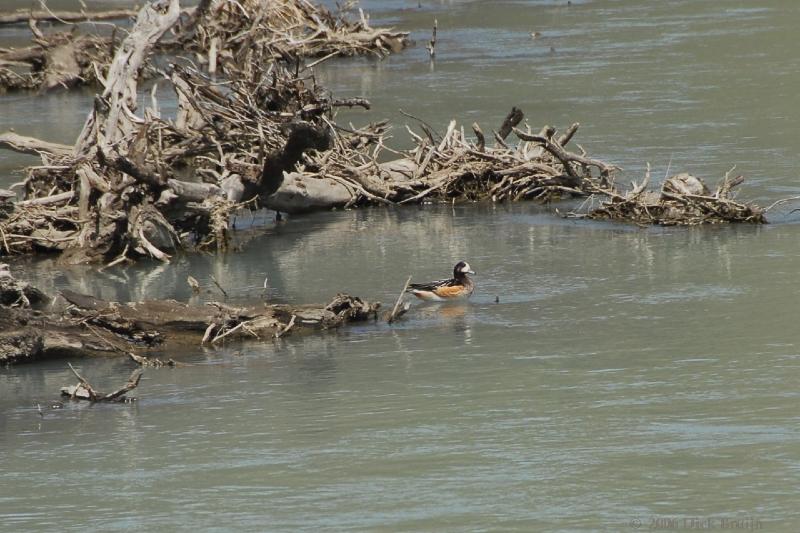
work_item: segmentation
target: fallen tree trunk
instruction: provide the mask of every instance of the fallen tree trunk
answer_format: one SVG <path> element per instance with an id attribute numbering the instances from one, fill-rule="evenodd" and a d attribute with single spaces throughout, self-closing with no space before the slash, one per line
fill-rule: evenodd
<path id="1" fill-rule="evenodd" d="M 20 135 L 13 132 L 0 133 L 0 148 L 8 149 L 17 152 L 32 155 L 41 155 L 68 156 L 73 152 L 73 147 L 62 144 L 47 142 L 36 138 Z"/>
<path id="2" fill-rule="evenodd" d="M 338 181 L 330 178 L 304 175 L 300 173 L 287 173 L 277 191 L 267 197 L 264 201 L 264 206 L 275 211 L 295 214 L 319 210 L 344 207 L 358 197 L 356 189 L 352 186 L 348 186 L 346 181 Z"/>
<path id="3" fill-rule="evenodd" d="M 9 276 L 1 276 L 0 282 L 0 364 L 20 363 L 53 358 L 105 355 L 123 355 L 143 365 L 151 366 L 155 360 L 139 354 L 169 352 L 175 349 L 205 343 L 212 345 L 236 339 L 250 339 L 263 341 L 288 334 L 299 334 L 336 328 L 352 322 L 376 318 L 379 304 L 365 302 L 356 297 L 340 294 L 326 305 L 252 304 L 235 305 L 212 302 L 203 305 L 182 303 L 172 300 L 152 300 L 126 303 L 110 302 L 64 290 L 59 296 L 60 305 L 46 307 L 47 297 L 26 284 L 18 282 Z"/>
<path id="4" fill-rule="evenodd" d="M 135 16 L 137 12 L 133 10 L 119 9 L 97 12 L 85 12 L 40 10 L 34 11 L 22 10 L 7 14 L 0 14 L 0 26 L 18 24 L 26 24 L 32 19 L 39 21 L 58 23 L 72 23 L 90 21 L 115 20 L 129 18 Z"/>

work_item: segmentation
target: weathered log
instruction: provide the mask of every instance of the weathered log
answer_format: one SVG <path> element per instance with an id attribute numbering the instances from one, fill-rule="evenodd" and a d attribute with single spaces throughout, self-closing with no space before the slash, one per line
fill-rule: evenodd
<path id="1" fill-rule="evenodd" d="M 182 202 L 202 202 L 211 197 L 220 196 L 224 196 L 224 192 L 222 188 L 214 184 L 190 182 L 173 179 L 168 179 L 167 184 L 171 190 L 175 193 L 177 199 Z"/>
<path id="2" fill-rule="evenodd" d="M 112 20 L 129 18 L 136 15 L 136 11 L 130 10 L 118 9 L 96 12 L 86 12 L 39 10 L 35 11 L 21 10 L 13 13 L 9 13 L 0 15 L 0 25 L 27 24 L 31 19 L 55 23 L 70 23 L 90 21 Z"/>
<path id="3" fill-rule="evenodd" d="M 290 173 L 285 175 L 279 188 L 264 200 L 265 206 L 276 211 L 288 213 L 300 213 L 310 211 L 343 207 L 354 200 L 356 194 L 354 188 L 348 186 L 345 182 L 332 179 L 309 176 L 298 173 Z"/>
<path id="4" fill-rule="evenodd" d="M 129 242 L 136 242 L 138 252 L 144 255 L 150 255 L 155 258 L 167 262 L 171 256 L 167 255 L 180 247 L 180 240 L 173 227 L 157 209 L 150 205 L 135 206 L 131 212 L 128 224 Z"/>
<path id="5" fill-rule="evenodd" d="M 47 142 L 36 138 L 20 135 L 14 132 L 5 132 L 0 134 L 0 148 L 6 148 L 21 153 L 32 155 L 41 155 L 41 153 L 59 156 L 66 156 L 72 153 L 73 147 L 63 144 Z"/>
<path id="6" fill-rule="evenodd" d="M 75 196 L 75 192 L 71 190 L 49 196 L 31 199 L 18 202 L 18 205 L 27 206 L 37 205 L 41 206 L 59 204 L 67 202 Z"/>
<path id="7" fill-rule="evenodd" d="M 133 29 L 121 43 L 109 68 L 104 89 L 100 97 L 104 102 L 102 113 L 98 113 L 97 108 L 85 125 L 75 145 L 75 154 L 78 156 L 87 154 L 98 135 L 102 133 L 103 143 L 109 147 L 120 141 L 134 131 L 130 116 L 137 106 L 137 82 L 140 70 L 145 59 L 161 36 L 174 26 L 180 15 L 180 8 L 178 0 L 169 0 L 164 11 L 164 3 L 155 2 L 144 6 L 139 12 Z"/>
<path id="8" fill-rule="evenodd" d="M 43 333 L 32 328 L 26 328 L 14 329 L 13 325 L 5 315 L 9 313 L 0 308 L 0 325 L 4 326 L 0 331 L 0 364 L 12 364 L 33 361 L 40 359 L 45 351 Z"/>
<path id="9" fill-rule="evenodd" d="M 0 61 L 4 62 L 12 66 L 28 66 L 36 63 L 43 64 L 44 60 L 45 49 L 41 44 L 19 48 L 0 49 Z"/>
<path id="10" fill-rule="evenodd" d="M 65 322 L 56 315 L 48 313 L 37 313 L 24 309 L 13 309 L 0 305 L 0 364 L 24 363 L 63 357 L 81 357 L 89 355 L 107 355 L 113 353 L 108 344 L 86 329 Z"/>
<path id="11" fill-rule="evenodd" d="M 339 294 L 328 305 L 246 304 L 236 306 L 214 303 L 210 305 L 188 304 L 170 300 L 153 300 L 125 303 L 109 302 L 90 296 L 64 290 L 59 298 L 60 306 L 42 307 L 46 300 L 29 291 L 27 297 L 31 304 L 39 306 L 39 311 L 23 305 L 15 292 L 8 298 L 15 307 L 11 307 L 0 300 L 0 364 L 24 362 L 63 356 L 75 356 L 121 354 L 128 358 L 134 352 L 168 350 L 198 344 L 209 329 L 217 339 L 252 338 L 271 338 L 278 332 L 296 334 L 335 328 L 351 322 L 375 318 L 379 304 L 366 302 L 356 297 Z M 0 278 L 0 285 L 14 288 L 27 285 L 3 274 Z"/>
<path id="12" fill-rule="evenodd" d="M 416 162 L 408 158 L 403 158 L 379 164 L 378 166 L 381 176 L 385 177 L 386 180 L 400 183 L 408 181 L 417 173 L 419 166 Z"/>
<path id="13" fill-rule="evenodd" d="M 700 180 L 691 174 L 685 173 L 681 173 L 670 177 L 665 181 L 662 187 L 662 193 L 671 193 L 681 195 L 709 195 L 709 188 Z"/>

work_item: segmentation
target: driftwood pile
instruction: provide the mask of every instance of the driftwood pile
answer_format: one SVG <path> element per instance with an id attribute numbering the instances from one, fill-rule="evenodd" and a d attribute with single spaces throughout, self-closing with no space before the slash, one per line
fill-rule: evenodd
<path id="1" fill-rule="evenodd" d="M 408 130 L 417 145 L 398 159 L 380 163 L 380 152 L 384 147 L 382 136 L 373 142 L 367 136 L 355 147 L 351 145 L 353 138 L 334 133 L 334 150 L 317 153 L 305 158 L 305 166 L 287 176 L 281 189 L 275 195 L 285 195 L 284 208 L 300 205 L 297 190 L 307 183 L 319 183 L 328 195 L 316 199 L 315 205 L 325 204 L 348 207 L 356 205 L 417 203 L 426 201 L 483 200 L 503 201 L 534 200 L 548 201 L 566 196 L 585 195 L 587 190 L 607 181 L 615 169 L 611 165 L 571 152 L 564 148 L 579 127 L 576 123 L 560 135 L 554 128 L 546 126 L 536 135 L 524 133 L 513 127 L 523 119 L 523 113 L 515 107 L 494 135 L 494 146 L 488 146 L 483 132 L 478 124 L 472 124 L 475 140 L 467 137 L 465 130 L 452 120 L 443 135 L 438 134 L 429 126 L 421 121 L 422 135 Z M 523 142 L 507 144 L 506 139 L 513 130 Z"/>
<path id="2" fill-rule="evenodd" d="M 172 300 L 150 300 L 130 303 L 110 302 L 65 290 L 52 299 L 26 283 L 14 279 L 4 268 L 6 275 L 0 276 L 0 364 L 18 363 L 57 357 L 120 354 L 143 366 L 176 366 L 170 358 L 165 361 L 144 354 L 167 352 L 177 348 L 205 344 L 212 346 L 233 340 L 252 339 L 263 341 L 288 335 L 336 328 L 348 323 L 376 319 L 379 304 L 366 302 L 356 297 L 338 293 L 328 305 L 259 304 L 235 306 L 229 303 L 186 304 Z"/>
<path id="3" fill-rule="evenodd" d="M 266 58 L 287 60 L 293 62 L 300 58 L 337 56 L 372 55 L 383 57 L 409 46 L 408 33 L 371 27 L 363 11 L 359 9 L 357 18 L 348 15 L 355 2 L 348 2 L 336 14 L 308 0 L 203 0 L 192 17 L 198 23 L 190 23 L 191 31 L 180 31 L 178 40 L 188 43 L 188 49 L 197 54 L 197 62 L 205 62 L 210 73 L 215 73 L 218 65 L 224 70 L 224 65 L 261 64 Z"/>
<path id="4" fill-rule="evenodd" d="M 478 140 L 472 142 L 453 121 L 441 137 L 424 123 L 415 149 L 388 163 L 380 160 L 386 127 L 382 122 L 358 130 L 336 124 L 335 110 L 342 106 L 370 108 L 365 99 L 336 100 L 316 83 L 311 70 L 296 63 L 275 60 L 275 49 L 298 38 L 262 31 L 266 14 L 291 21 L 299 10 L 279 11 L 282 6 L 307 6 L 306 2 L 277 2 L 270 10 L 234 17 L 227 10 L 262 5 L 258 2 L 203 2 L 192 15 L 204 20 L 189 42 L 209 47 L 201 66 L 185 61 L 175 64 L 151 90 L 149 107 L 137 115 L 138 80 L 150 54 L 165 34 L 183 23 L 177 0 L 144 6 L 130 32 L 120 44 L 102 80 L 103 90 L 74 146 L 57 145 L 8 133 L 0 135 L 0 146 L 41 155 L 43 164 L 30 168 L 23 184 L 24 200 L 13 204 L 8 198 L 0 222 L 0 252 L 8 254 L 39 250 L 64 251 L 64 262 L 105 262 L 108 266 L 142 255 L 167 261 L 175 250 L 192 246 L 225 249 L 230 215 L 237 209 L 263 207 L 288 212 L 372 204 L 399 204 L 429 200 L 550 198 L 566 194 L 583 194 L 593 166 L 599 170 L 599 179 L 606 180 L 614 167 L 565 150 L 578 125 L 559 135 L 550 127 L 533 136 L 516 130 L 526 140 L 512 147 L 505 141 L 524 116 L 514 108 L 488 147 L 479 126 L 473 125 Z M 335 33 L 317 31 L 301 40 L 306 54 L 328 52 L 319 42 L 348 54 L 359 50 L 352 30 L 368 31 L 363 15 L 356 27 L 343 27 L 305 10 L 301 20 L 311 18 Z M 179 107 L 174 119 L 161 117 L 156 90 L 166 84 L 176 93 Z M 382 39 L 370 33 L 370 43 L 401 42 L 405 35 L 381 31 Z M 332 42 L 331 34 L 352 36 Z"/>
<path id="5" fill-rule="evenodd" d="M 158 43 L 157 50 L 160 54 L 177 55 L 189 53 L 212 74 L 229 62 L 241 63 L 247 54 L 295 61 L 305 57 L 367 55 L 384 56 L 401 50 L 409 44 L 407 33 L 371 27 L 363 12 L 358 9 L 358 16 L 352 16 L 350 3 L 335 13 L 306 0 L 202 0 L 198 6 L 183 9 L 180 18 L 169 30 L 169 35 Z M 118 9 L 92 13 L 43 10 L 18 12 L 0 16 L 0 26 L 27 23 L 32 33 L 32 45 L 22 48 L 0 49 L 0 91 L 27 90 L 45 91 L 82 85 L 102 84 L 125 29 L 105 21 L 135 18 L 137 11 Z M 41 22 L 72 25 L 70 30 L 46 34 L 38 27 Z M 156 74 L 153 64 L 145 61 L 143 76 L 148 77 Z"/>
<path id="6" fill-rule="evenodd" d="M 266 188 L 276 188 L 283 171 L 291 168 L 307 148 L 324 149 L 328 143 L 327 124 L 319 130 L 320 116 L 336 105 L 367 105 L 364 101 L 333 102 L 312 82 L 311 86 L 271 59 L 271 39 L 263 47 L 249 46 L 247 57 L 222 63 L 230 83 L 218 83 L 190 66 L 174 68 L 169 77 L 181 106 L 175 121 L 160 120 L 154 88 L 151 107 L 141 116 L 134 115 L 137 105 L 137 80 L 150 52 L 162 36 L 179 22 L 180 12 L 177 0 L 167 4 L 150 4 L 143 8 L 132 31 L 121 43 L 103 81 L 104 90 L 95 100 L 95 107 L 73 148 L 8 134 L 0 135 L 0 146 L 42 155 L 42 166 L 31 168 L 24 184 L 25 198 L 0 221 L 0 248 L 8 253 L 38 249 L 66 250 L 68 262 L 123 261 L 130 255 L 148 255 L 164 260 L 187 240 L 224 247 L 229 215 L 240 201 L 252 200 Z M 177 179 L 186 175 L 210 182 Z M 257 33 L 257 24 L 247 31 Z"/>
<path id="7" fill-rule="evenodd" d="M 179 249 L 227 247 L 230 215 L 240 209 L 268 208 L 288 213 L 377 204 L 397 205 L 430 201 L 482 200 L 503 201 L 528 200 L 550 201 L 564 197 L 598 195 L 609 198 L 593 216 L 644 222 L 643 214 L 656 213 L 652 220 L 719 221 L 764 221 L 741 210 L 728 196 L 732 181 L 711 201 L 684 197 L 663 208 L 634 207 L 648 195 L 619 192 L 613 184 L 617 167 L 567 148 L 579 128 L 576 123 L 560 133 L 548 125 L 535 132 L 522 124 L 524 113 L 515 107 L 496 131 L 486 134 L 474 123 L 471 136 L 453 120 L 442 135 L 419 118 L 421 134 L 408 129 L 416 145 L 411 151 L 397 152 L 386 147 L 386 124 L 380 122 L 358 129 L 337 124 L 336 113 L 340 106 L 370 108 L 363 98 L 338 100 L 317 84 L 310 64 L 304 65 L 298 57 L 362 53 L 384 54 L 406 45 L 406 34 L 371 28 L 362 12 L 357 22 L 347 22 L 305 1 L 207 0 L 187 14 L 181 12 L 178 0 L 161 1 L 144 5 L 128 35 L 116 45 L 113 61 L 97 75 L 103 91 L 95 97 L 94 107 L 74 145 L 65 146 L 8 133 L 0 134 L 0 147 L 41 155 L 42 165 L 30 168 L 22 185 L 24 200 L 14 203 L 13 194 L 0 191 L 0 255 L 44 250 L 61 252 L 68 263 L 101 262 L 108 266 L 146 255 L 166 262 Z M 179 44 L 192 58 L 176 58 L 149 92 L 148 107 L 137 114 L 140 80 L 155 50 Z M 158 106 L 158 91 L 173 90 L 179 104 L 176 117 L 163 117 Z M 697 209 L 717 212 L 718 219 L 701 218 Z"/>
<path id="8" fill-rule="evenodd" d="M 40 30 L 35 19 L 30 19 L 30 28 L 33 34 L 33 45 L 16 49 L 0 49 L 0 92 L 22 90 L 32 90 L 47 91 L 59 88 L 68 88 L 79 85 L 94 84 L 98 79 L 102 66 L 109 64 L 113 51 L 113 42 L 110 38 L 93 35 L 83 35 L 72 31 L 58 32 L 46 35 Z"/>
<path id="9" fill-rule="evenodd" d="M 756 205 L 737 202 L 733 194 L 733 189 L 744 182 L 743 175 L 731 177 L 731 172 L 726 173 L 712 193 L 701 179 L 686 173 L 677 174 L 666 179 L 659 191 L 648 190 L 650 176 L 649 167 L 645 177 L 641 183 L 633 183 L 629 191 L 621 192 L 612 187 L 597 189 L 597 195 L 603 199 L 598 206 L 589 209 L 588 213 L 571 213 L 566 216 L 573 218 L 585 218 L 628 222 L 643 226 L 656 225 L 694 225 L 728 223 L 732 222 L 761 224 L 768 223 L 765 216 L 766 210 Z"/>

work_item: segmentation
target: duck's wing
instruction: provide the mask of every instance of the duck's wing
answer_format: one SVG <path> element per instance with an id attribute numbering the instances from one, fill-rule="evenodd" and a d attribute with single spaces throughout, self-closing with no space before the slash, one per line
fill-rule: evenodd
<path id="1" fill-rule="evenodd" d="M 448 279 L 439 280 L 427 283 L 417 284 L 413 284 L 413 283 L 409 285 L 408 291 L 437 291 L 435 290 L 457 285 L 457 281 L 454 278 Z"/>

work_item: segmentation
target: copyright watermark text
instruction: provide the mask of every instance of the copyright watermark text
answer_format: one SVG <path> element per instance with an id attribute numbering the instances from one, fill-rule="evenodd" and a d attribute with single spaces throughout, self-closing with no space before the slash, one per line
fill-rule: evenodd
<path id="1" fill-rule="evenodd" d="M 633 518 L 628 525 L 635 530 L 665 531 L 688 530 L 733 530 L 740 531 L 763 530 L 763 523 L 756 517 L 670 517 L 658 516 L 659 517 Z"/>

